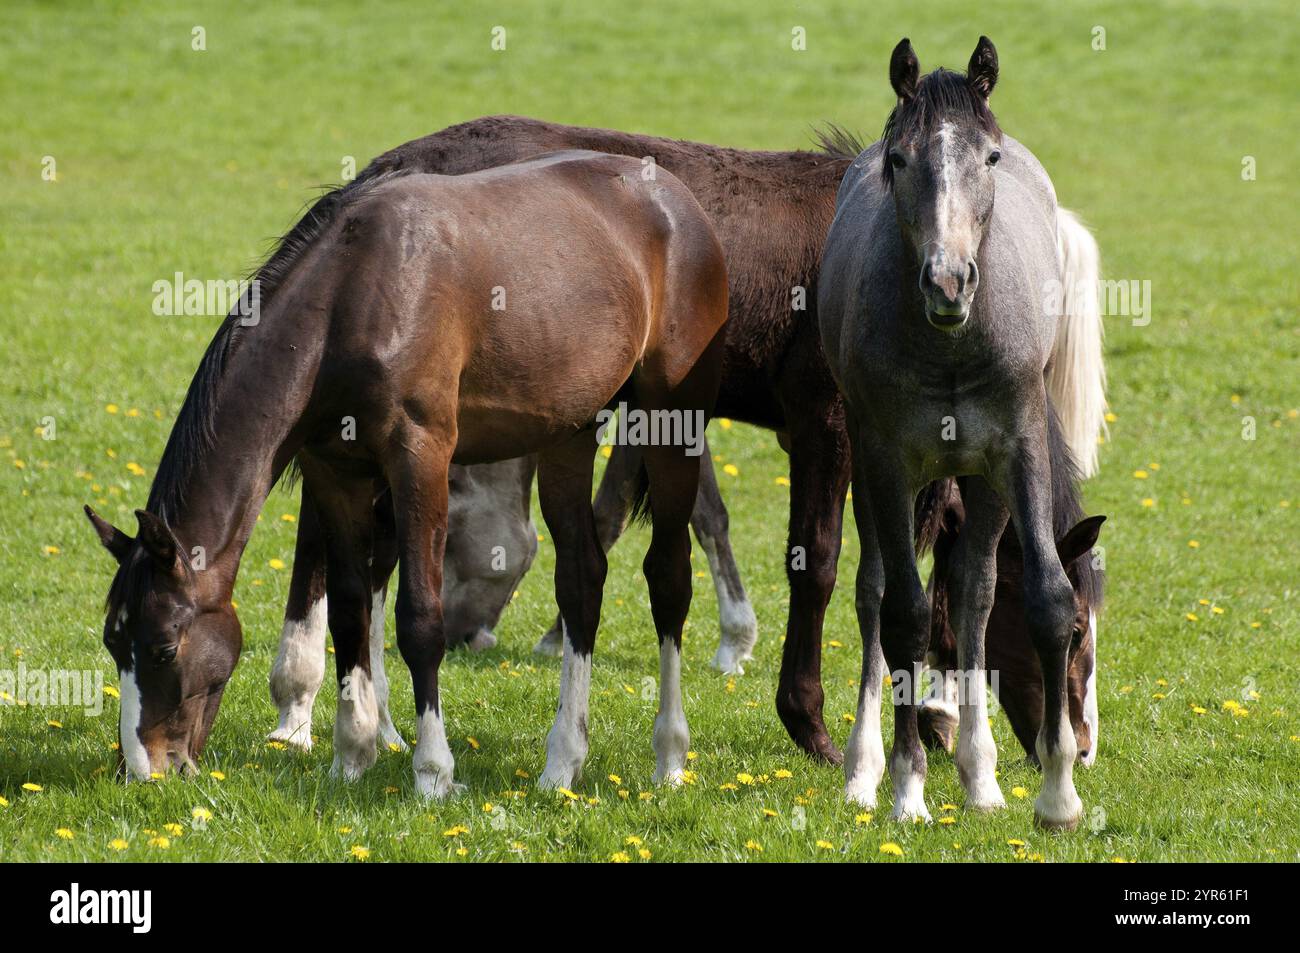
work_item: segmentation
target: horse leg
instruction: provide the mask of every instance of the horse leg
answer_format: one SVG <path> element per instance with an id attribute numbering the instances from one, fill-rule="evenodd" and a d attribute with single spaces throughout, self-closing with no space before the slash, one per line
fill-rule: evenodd
<path id="1" fill-rule="evenodd" d="M 347 780 L 356 780 L 374 763 L 377 754 L 378 718 L 367 647 L 370 605 L 369 560 L 372 549 L 373 521 L 373 482 L 365 479 L 340 480 L 314 460 L 303 461 L 305 486 L 309 487 L 325 538 L 328 622 L 334 645 L 338 686 L 338 706 L 334 732 L 334 756 L 331 773 Z"/>
<path id="2" fill-rule="evenodd" d="M 546 764 L 537 784 L 544 788 L 571 788 L 580 776 L 588 745 L 587 726 L 592 658 L 607 564 L 598 536 L 590 497 L 596 443 L 594 430 L 588 430 L 543 453 L 538 464 L 538 493 L 542 514 L 556 546 L 555 589 L 564 633 L 559 700 L 553 725 L 548 734 Z"/>
<path id="3" fill-rule="evenodd" d="M 1083 807 L 1073 784 L 1072 770 L 1077 753 L 1077 744 L 1069 717 L 1067 686 L 1068 655 L 1075 612 L 1074 592 L 1060 561 L 1053 534 L 1050 465 L 1044 427 L 1037 434 L 1022 438 L 1010 464 L 1007 482 L 1011 513 L 1024 555 L 1024 597 L 1027 623 L 1043 674 L 1044 715 L 1035 746 L 1043 773 L 1043 787 L 1035 804 L 1035 821 L 1044 828 L 1073 829 L 1081 819 Z"/>
<path id="4" fill-rule="evenodd" d="M 804 751 L 837 765 L 843 758 L 831 739 L 823 722 L 824 695 L 821 683 L 821 638 L 825 612 L 834 587 L 841 540 L 843 506 L 850 472 L 849 452 L 844 428 L 829 424 L 821 415 L 808 411 L 808 417 L 790 420 L 790 523 L 786 559 L 791 598 L 777 697 L 777 712 L 791 737 Z"/>
<path id="5" fill-rule="evenodd" d="M 910 485 L 901 462 L 884 458 L 882 454 L 867 455 L 859 469 L 867 477 L 873 521 L 884 573 L 885 584 L 880 611 L 881 644 L 886 663 L 893 674 L 894 742 L 888 763 L 894 792 L 894 819 L 931 818 L 924 802 L 924 787 L 927 765 L 918 730 L 915 680 L 922 668 L 929 634 L 929 604 L 917 570 L 913 539 L 913 508 L 916 488 Z M 858 446 L 870 446 L 859 439 Z"/>
<path id="6" fill-rule="evenodd" d="M 968 810 L 989 811 L 1006 806 L 996 778 L 997 749 L 989 724 L 985 688 L 985 633 L 995 594 L 997 548 L 1009 514 L 985 480 L 974 478 L 966 482 L 964 493 L 966 517 L 953 549 L 949 582 L 950 602 L 958 647 L 959 727 L 955 758 L 960 780 L 966 792 L 966 806 Z"/>
<path id="7" fill-rule="evenodd" d="M 439 698 L 438 671 L 446 650 L 441 591 L 448 516 L 448 472 L 456 438 L 408 423 L 389 443 L 402 451 L 386 466 L 396 519 L 399 586 L 395 613 L 398 648 L 411 673 L 418 730 L 413 762 L 416 792 L 424 798 L 441 799 L 458 791 L 453 779 L 454 761 L 446 738 L 444 714 Z"/>
<path id="8" fill-rule="evenodd" d="M 280 642 L 269 680 L 271 696 L 279 711 L 279 725 L 267 738 L 310 751 L 313 744 L 311 730 L 314 701 L 324 679 L 327 635 L 326 564 L 325 540 L 308 489 L 303 486 L 292 575 Z"/>
<path id="9" fill-rule="evenodd" d="M 370 659 L 378 712 L 380 744 L 405 751 L 408 746 L 393 723 L 389 708 L 390 691 L 385 662 L 385 612 L 388 584 L 398 559 L 396 526 L 391 491 L 386 491 L 376 500 L 374 510 L 375 526 L 371 572 L 371 608 L 369 638 Z"/>
<path id="10" fill-rule="evenodd" d="M 875 809 L 878 789 L 885 769 L 881 722 L 881 698 L 884 670 L 880 638 L 880 615 L 885 583 L 884 572 L 877 541 L 866 478 L 855 467 L 853 505 L 860 542 L 861 554 L 856 582 L 856 607 L 862 645 L 862 667 L 857 712 L 845 751 L 845 796 L 847 800 L 869 809 Z"/>
<path id="11" fill-rule="evenodd" d="M 593 505 L 598 538 L 602 551 L 607 554 L 624 531 L 636 491 L 636 484 L 642 463 L 641 448 L 624 444 L 614 444 L 602 477 Z M 554 624 L 535 646 L 533 652 L 558 658 L 564 650 L 562 614 L 558 613 Z"/>
<path id="12" fill-rule="evenodd" d="M 743 663 L 751 659 L 758 636 L 756 615 L 745 591 L 731 547 L 729 536 L 729 515 L 720 493 L 709 447 L 706 438 L 699 462 L 698 488 L 690 524 L 707 557 L 718 603 L 720 636 L 718 648 L 711 665 L 726 674 L 744 674 Z"/>

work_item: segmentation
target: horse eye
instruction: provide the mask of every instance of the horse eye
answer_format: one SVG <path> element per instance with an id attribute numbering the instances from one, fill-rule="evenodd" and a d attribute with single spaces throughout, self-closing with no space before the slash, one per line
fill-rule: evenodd
<path id="1" fill-rule="evenodd" d="M 1083 629 L 1077 626 L 1072 629 L 1072 638 L 1071 636 L 1072 645 L 1076 647 L 1081 644 L 1083 637 Z"/>
<path id="2" fill-rule="evenodd" d="M 988 165 L 993 166 L 997 164 L 1001 157 L 1001 153 L 998 151 L 993 151 L 989 156 L 987 160 Z"/>
<path id="3" fill-rule="evenodd" d="M 895 170 L 903 170 L 906 166 L 906 162 L 902 156 L 896 152 L 891 152 L 889 156 L 889 160 L 891 167 Z"/>
<path id="4" fill-rule="evenodd" d="M 154 659 L 156 664 L 163 665 L 171 663 L 175 658 L 177 654 L 177 646 L 174 644 L 170 644 L 159 647 L 154 653 Z"/>

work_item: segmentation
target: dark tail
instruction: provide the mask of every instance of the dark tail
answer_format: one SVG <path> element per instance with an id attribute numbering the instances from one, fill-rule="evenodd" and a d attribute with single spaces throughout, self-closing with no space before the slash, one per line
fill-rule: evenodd
<path id="1" fill-rule="evenodd" d="M 650 505 L 650 487 L 647 469 L 643 460 L 639 464 L 632 489 L 629 514 L 629 522 L 644 525 L 651 524 L 652 516 Z"/>

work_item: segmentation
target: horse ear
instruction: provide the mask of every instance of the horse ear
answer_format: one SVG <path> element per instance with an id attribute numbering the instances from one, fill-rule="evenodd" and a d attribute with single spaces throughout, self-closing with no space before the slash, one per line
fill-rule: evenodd
<path id="1" fill-rule="evenodd" d="M 977 93 L 987 100 L 996 84 L 998 76 L 998 57 L 995 47 L 986 36 L 981 35 L 969 62 L 967 72 L 967 82 Z"/>
<path id="2" fill-rule="evenodd" d="M 135 514 L 139 525 L 138 539 L 160 568 L 171 570 L 177 565 L 179 550 L 179 546 L 174 536 L 162 518 L 145 510 L 136 510 Z"/>
<path id="3" fill-rule="evenodd" d="M 890 63 L 890 82 L 900 102 L 906 102 L 915 97 L 919 73 L 919 63 L 908 38 L 905 37 L 897 44 L 892 53 Z"/>
<path id="4" fill-rule="evenodd" d="M 132 538 L 99 516 L 89 505 L 84 505 L 84 511 L 98 535 L 102 545 L 111 553 L 120 565 L 124 561 L 133 542 Z"/>
<path id="5" fill-rule="evenodd" d="M 1097 542 L 1102 524 L 1107 519 L 1103 514 L 1083 519 L 1071 528 L 1057 544 L 1058 554 L 1063 567 L 1068 567 L 1078 558 L 1091 551 Z"/>

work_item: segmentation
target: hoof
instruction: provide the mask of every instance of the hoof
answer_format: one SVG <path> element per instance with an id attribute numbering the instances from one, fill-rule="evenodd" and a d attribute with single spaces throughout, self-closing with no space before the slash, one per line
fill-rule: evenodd
<path id="1" fill-rule="evenodd" d="M 1082 803 L 1076 801 L 1076 806 L 1062 810 L 1054 811 L 1049 808 L 1045 809 L 1041 802 L 1041 798 L 1035 803 L 1034 820 L 1036 826 L 1044 830 L 1065 831 L 1073 831 L 1078 827 L 1083 815 Z"/>
<path id="2" fill-rule="evenodd" d="M 982 793 L 978 795 L 968 795 L 964 803 L 964 809 L 969 812 L 976 813 L 992 813 L 1006 808 L 1006 802 L 1000 791 L 995 788 L 992 792 Z"/>
<path id="3" fill-rule="evenodd" d="M 554 768 L 548 764 L 537 780 L 537 788 L 545 790 L 552 790 L 563 789 L 572 790 L 580 779 L 580 770 L 571 768 L 559 767 Z"/>
<path id="4" fill-rule="evenodd" d="M 267 737 L 268 741 L 277 741 L 305 752 L 311 752 L 313 744 L 310 727 L 310 723 L 305 723 L 295 728 L 282 725 L 270 733 Z"/>
<path id="5" fill-rule="evenodd" d="M 498 643 L 498 639 L 490 629 L 480 627 L 467 640 L 465 644 L 469 652 L 476 653 L 482 652 L 494 648 Z"/>
<path id="6" fill-rule="evenodd" d="M 534 654 L 556 658 L 561 657 L 563 650 L 563 640 L 562 633 L 557 629 L 552 629 L 545 634 L 536 644 L 533 649 Z"/>
<path id="7" fill-rule="evenodd" d="M 957 735 L 958 719 L 945 709 L 934 706 L 921 705 L 917 711 L 918 728 L 922 743 L 930 750 L 944 750 L 950 754 L 954 753 Z"/>
<path id="8" fill-rule="evenodd" d="M 891 816 L 896 821 L 910 823 L 922 822 L 927 824 L 931 822 L 931 816 L 923 800 L 916 800 L 912 801 L 896 803 Z"/>
<path id="9" fill-rule="evenodd" d="M 719 646 L 711 662 L 711 666 L 722 673 L 728 675 L 744 675 L 743 663 L 752 659 L 752 653 L 738 646 L 725 643 Z"/>
<path id="10" fill-rule="evenodd" d="M 874 811 L 877 806 L 877 786 L 865 781 L 851 781 L 846 784 L 844 794 L 847 803 L 869 810 Z"/>
<path id="11" fill-rule="evenodd" d="M 450 772 L 429 768 L 415 770 L 415 784 L 417 795 L 426 800 L 441 801 L 464 794 L 467 790 L 466 785 L 453 782 Z"/>
<path id="12" fill-rule="evenodd" d="M 349 782 L 358 781 L 375 762 L 375 752 L 372 751 L 369 758 L 363 757 L 342 757 L 336 754 L 330 770 L 331 776 Z"/>
<path id="13" fill-rule="evenodd" d="M 833 765 L 843 764 L 843 755 L 830 738 L 822 720 L 818 718 L 786 721 L 785 725 L 790 736 L 799 748 L 816 760 Z"/>

